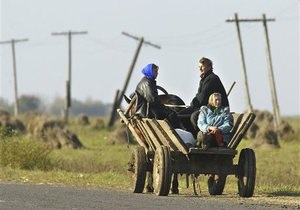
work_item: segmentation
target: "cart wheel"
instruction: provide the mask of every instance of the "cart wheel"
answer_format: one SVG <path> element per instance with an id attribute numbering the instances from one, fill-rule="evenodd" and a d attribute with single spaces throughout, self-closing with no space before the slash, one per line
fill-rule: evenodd
<path id="1" fill-rule="evenodd" d="M 169 192 L 171 183 L 171 178 L 172 174 L 171 167 L 171 153 L 169 147 L 164 146 L 160 146 L 162 147 L 157 148 L 155 152 L 154 158 L 153 171 L 153 185 L 155 194 L 159 196 L 167 196 Z"/>
<path id="2" fill-rule="evenodd" d="M 201 194 L 200 182 L 199 175 L 195 174 L 193 174 L 191 175 L 193 186 L 193 190 L 195 195 L 197 195 Z"/>
<path id="3" fill-rule="evenodd" d="M 136 146 L 138 147 L 135 147 L 132 153 L 131 158 L 129 164 L 130 165 L 128 170 L 132 172 L 131 177 L 132 181 L 133 191 L 135 193 L 142 193 L 145 185 L 146 174 L 147 164 L 145 149 L 141 146 Z"/>
<path id="4" fill-rule="evenodd" d="M 223 192 L 226 181 L 226 175 L 211 175 L 208 180 L 208 186 L 209 194 L 212 195 L 221 195 Z"/>
<path id="5" fill-rule="evenodd" d="M 253 150 L 249 148 L 245 148 L 247 149 L 242 149 L 242 150 L 239 157 L 238 168 L 238 191 L 240 196 L 243 197 L 250 197 L 253 195 L 254 191 L 256 175 L 256 161 L 255 154 Z"/>

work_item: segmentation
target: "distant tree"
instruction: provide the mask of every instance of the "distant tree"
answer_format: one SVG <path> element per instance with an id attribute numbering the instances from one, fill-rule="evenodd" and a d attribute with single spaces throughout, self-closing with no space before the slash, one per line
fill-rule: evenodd
<path id="1" fill-rule="evenodd" d="M 0 110 L 5 111 L 6 111 L 11 114 L 13 113 L 13 106 L 11 104 L 10 105 L 8 101 L 1 97 L 0 98 Z"/>
<path id="2" fill-rule="evenodd" d="M 63 98 L 56 97 L 52 103 L 49 107 L 49 113 L 53 115 L 59 116 L 63 116 L 65 107 L 65 99 Z"/>
<path id="3" fill-rule="evenodd" d="M 111 104 L 105 104 L 99 101 L 93 101 L 92 99 L 88 99 L 84 102 L 74 99 L 72 101 L 72 106 L 70 110 L 70 114 L 73 115 L 84 114 L 88 116 L 104 116 L 109 114 L 111 109 Z"/>
<path id="4" fill-rule="evenodd" d="M 69 114 L 71 115 L 75 115 L 84 114 L 88 116 L 105 116 L 109 114 L 111 110 L 112 105 L 110 104 L 105 104 L 99 101 L 88 99 L 83 102 L 79 100 L 75 99 L 72 99 L 71 106 Z M 50 105 L 49 110 L 50 114 L 57 115 L 62 115 L 64 114 L 65 104 L 65 99 L 61 98 L 55 98 L 52 104 Z"/>
<path id="5" fill-rule="evenodd" d="M 24 113 L 30 111 L 34 111 L 43 112 L 45 107 L 42 101 L 39 97 L 32 95 L 21 95 L 18 101 L 19 103 L 19 109 L 20 113 Z"/>

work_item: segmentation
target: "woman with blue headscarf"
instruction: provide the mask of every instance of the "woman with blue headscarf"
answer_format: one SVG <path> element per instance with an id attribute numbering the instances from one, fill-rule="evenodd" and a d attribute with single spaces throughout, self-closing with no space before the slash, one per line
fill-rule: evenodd
<path id="1" fill-rule="evenodd" d="M 153 64 L 149 64 L 141 70 L 144 76 L 138 84 L 135 92 L 138 97 L 138 101 L 136 109 L 136 114 L 137 114 L 143 117 L 159 119 L 161 120 L 166 119 L 169 121 L 173 128 L 183 128 L 179 120 L 175 111 L 168 109 L 162 104 L 159 98 L 156 84 L 156 80 L 158 73 L 159 66 Z M 147 179 L 148 183 L 145 189 L 149 192 L 153 192 L 152 174 L 150 172 Z M 177 177 L 174 176 L 172 184 L 172 193 L 178 193 L 178 182 Z"/>
<path id="2" fill-rule="evenodd" d="M 156 79 L 158 75 L 158 71 L 159 67 L 152 63 L 141 69 L 144 76 L 138 84 L 136 88 L 136 92 L 138 95 L 138 102 L 137 109 L 136 113 L 143 117 L 159 119 L 167 119 L 171 124 L 175 128 L 179 128 L 180 124 L 175 111 L 166 108 L 161 102 L 159 98 L 156 83 Z"/>

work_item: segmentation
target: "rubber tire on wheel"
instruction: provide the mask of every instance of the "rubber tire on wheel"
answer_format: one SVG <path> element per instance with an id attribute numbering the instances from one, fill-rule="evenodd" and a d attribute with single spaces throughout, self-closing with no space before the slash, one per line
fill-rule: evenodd
<path id="1" fill-rule="evenodd" d="M 255 154 L 253 150 L 249 148 L 245 148 L 247 149 L 242 149 L 242 150 L 239 157 L 238 168 L 238 191 L 240 196 L 243 197 L 252 197 L 254 192 L 256 175 L 256 161 Z"/>
<path id="2" fill-rule="evenodd" d="M 170 148 L 165 146 L 160 146 L 162 147 L 157 148 L 155 152 L 154 158 L 153 169 L 153 181 L 154 193 L 159 196 L 166 196 L 168 195 L 170 190 L 172 173 L 171 160 L 171 155 Z"/>
<path id="3" fill-rule="evenodd" d="M 211 175 L 208 180 L 208 186 L 209 194 L 212 195 L 221 195 L 223 192 L 225 186 L 226 180 L 227 175 Z"/>
<path id="4" fill-rule="evenodd" d="M 145 150 L 142 146 L 138 146 L 134 148 L 134 149 L 131 156 L 130 163 L 131 164 L 133 168 L 131 176 L 132 180 L 132 185 L 134 194 L 135 193 L 142 193 L 145 185 L 146 175 L 147 166 L 147 162 Z"/>

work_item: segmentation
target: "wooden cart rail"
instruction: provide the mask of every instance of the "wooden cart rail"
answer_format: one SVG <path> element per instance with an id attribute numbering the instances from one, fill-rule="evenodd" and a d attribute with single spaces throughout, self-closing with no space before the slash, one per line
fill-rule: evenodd
<path id="1" fill-rule="evenodd" d="M 118 109 L 118 112 L 121 118 L 134 136 L 139 144 L 144 147 L 148 151 L 154 151 L 158 148 L 164 145 L 170 147 L 170 151 L 179 151 L 186 155 L 189 153 L 188 149 L 185 144 L 175 131 L 170 125 L 167 120 L 158 120 L 154 119 L 142 118 L 135 116 L 131 119 L 127 119 L 122 110 Z"/>
<path id="2" fill-rule="evenodd" d="M 246 113 L 239 113 L 241 114 L 236 113 L 232 113 L 232 114 L 234 118 L 234 125 L 231 131 L 232 137 L 228 145 L 228 147 L 233 149 L 235 150 L 246 133 L 249 128 L 253 122 L 256 116 L 253 112 L 248 112 Z"/>

